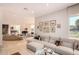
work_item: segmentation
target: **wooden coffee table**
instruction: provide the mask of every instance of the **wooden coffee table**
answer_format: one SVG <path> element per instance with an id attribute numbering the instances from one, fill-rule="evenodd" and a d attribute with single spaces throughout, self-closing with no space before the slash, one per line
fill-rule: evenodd
<path id="1" fill-rule="evenodd" d="M 14 52 L 16 53 L 10 54 L 13 55 L 22 55 L 18 52 Z"/>

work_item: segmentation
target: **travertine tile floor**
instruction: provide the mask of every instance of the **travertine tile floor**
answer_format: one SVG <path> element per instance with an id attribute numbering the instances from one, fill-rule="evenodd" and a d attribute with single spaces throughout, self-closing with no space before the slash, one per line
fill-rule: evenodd
<path id="1" fill-rule="evenodd" d="M 3 41 L 3 45 L 1 51 L 1 55 L 10 55 L 16 52 L 18 52 L 23 55 L 33 55 L 34 53 L 28 49 L 27 48 L 27 42 L 24 38 L 23 40 L 15 41 Z"/>

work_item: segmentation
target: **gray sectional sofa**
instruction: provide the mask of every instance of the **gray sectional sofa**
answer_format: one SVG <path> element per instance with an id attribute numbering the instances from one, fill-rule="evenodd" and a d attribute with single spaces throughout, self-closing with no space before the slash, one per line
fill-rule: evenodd
<path id="1" fill-rule="evenodd" d="M 28 48 L 35 52 L 37 50 L 35 49 L 42 48 L 43 48 L 43 46 L 49 47 L 49 48 L 53 49 L 53 51 L 61 55 L 79 55 L 79 50 L 77 49 L 76 49 L 77 44 L 78 46 L 77 48 L 79 48 L 79 42 L 78 40 L 71 39 L 63 38 L 59 39 L 61 38 L 51 37 L 41 37 L 41 40 L 34 39 L 33 37 L 31 38 L 27 38 L 28 44 L 27 43 L 27 48 Z M 61 45 L 57 46 L 55 43 L 57 40 L 61 42 Z"/>

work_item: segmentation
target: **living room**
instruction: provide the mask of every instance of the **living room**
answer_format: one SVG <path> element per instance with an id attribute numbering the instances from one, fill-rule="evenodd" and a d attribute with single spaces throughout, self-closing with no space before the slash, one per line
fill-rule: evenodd
<path id="1" fill-rule="evenodd" d="M 1 13 L 3 14 L 0 14 L 0 18 L 3 20 L 0 20 L 2 24 L 2 31 L 1 29 L 2 33 L 1 32 L 2 36 L 2 40 L 0 40 L 1 44 L 0 42 L 1 48 L 1 55 L 79 55 L 79 34 L 71 36 L 72 34 L 71 32 L 70 34 L 70 25 L 68 24 L 70 24 L 69 20 L 70 22 L 70 17 L 73 17 L 78 16 L 77 19 L 79 19 L 79 4 L 77 3 L 34 3 L 36 4 L 28 3 L 23 3 L 25 4 L 21 3 L 17 4 L 17 3 L 12 4 L 4 3 L 5 4 L 0 4 L 1 7 L 0 12 Z M 76 27 L 75 29 L 71 29 L 72 30 L 79 33 L 79 31 Z"/>

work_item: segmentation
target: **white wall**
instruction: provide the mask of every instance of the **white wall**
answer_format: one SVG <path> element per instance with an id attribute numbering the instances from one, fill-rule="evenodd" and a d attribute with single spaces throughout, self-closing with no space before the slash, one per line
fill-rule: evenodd
<path id="1" fill-rule="evenodd" d="M 50 36 L 48 35 L 56 37 L 61 37 L 68 38 L 69 36 L 69 18 L 70 16 L 74 16 L 79 15 L 79 4 L 75 4 L 77 5 L 74 5 L 65 9 L 59 11 L 49 14 L 39 17 L 36 18 L 35 23 L 35 27 L 37 27 L 39 22 L 42 21 L 52 20 L 56 20 L 56 24 L 61 24 L 61 28 L 59 30 L 56 26 L 56 32 L 54 33 L 45 33 L 41 32 L 36 28 L 35 32 L 37 33 L 35 34 L 44 35 Z M 72 21 L 73 21 L 73 20 L 72 19 Z"/>
<path id="2" fill-rule="evenodd" d="M 0 45 L 2 45 L 2 22 L 3 18 L 2 9 L 0 6 Z"/>
<path id="3" fill-rule="evenodd" d="M 57 28 L 57 25 L 56 28 L 56 32 L 54 33 L 45 33 L 41 32 L 38 30 L 36 30 L 36 33 L 42 35 L 48 35 L 56 37 L 63 37 L 67 38 L 68 36 L 68 18 L 67 9 L 62 9 L 64 10 L 61 10 L 51 14 L 40 17 L 37 17 L 35 21 L 36 21 L 35 24 L 37 27 L 37 24 L 41 21 L 54 20 L 56 20 L 56 24 L 61 24 L 61 28 Z"/>

